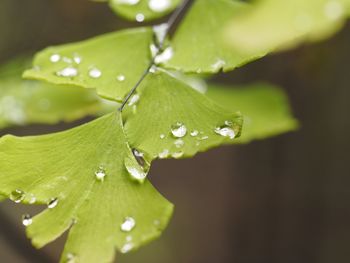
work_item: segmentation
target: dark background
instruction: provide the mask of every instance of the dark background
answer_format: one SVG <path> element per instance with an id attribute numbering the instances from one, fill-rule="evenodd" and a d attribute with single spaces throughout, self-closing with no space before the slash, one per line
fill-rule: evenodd
<path id="1" fill-rule="evenodd" d="M 299 131 L 242 146 L 222 147 L 197 156 L 189 160 L 172 160 L 156 162 L 151 170 L 151 180 L 164 195 L 176 205 L 175 215 L 168 228 L 160 239 L 132 254 L 118 257 L 120 263 L 138 262 L 151 263 L 304 263 L 337 263 L 350 262 L 350 174 L 349 170 L 350 130 L 350 24 L 327 42 L 300 47 L 295 50 L 269 56 L 233 72 L 217 77 L 217 81 L 228 83 L 247 83 L 262 80 L 283 86 L 289 95 L 295 115 L 302 123 Z M 80 40 L 106 32 L 137 25 L 120 20 L 105 5 L 82 0 L 0 0 L 0 58 L 1 62 L 23 53 L 39 50 L 50 45 Z M 39 251 L 33 249 L 24 234 L 24 228 L 21 224 L 21 215 L 25 210 L 33 213 L 33 209 L 8 202 L 0 203 L 0 263 L 36 263 L 57 262 L 63 245 L 65 237 Z M 62 124 L 55 127 L 33 126 L 2 131 L 1 134 L 10 133 L 21 135 L 66 129 L 70 125 Z"/>

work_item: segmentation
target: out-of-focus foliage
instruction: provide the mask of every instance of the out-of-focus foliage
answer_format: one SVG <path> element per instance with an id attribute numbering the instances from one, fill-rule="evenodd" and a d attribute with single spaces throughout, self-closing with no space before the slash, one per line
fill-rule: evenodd
<path id="1" fill-rule="evenodd" d="M 224 38 L 228 39 L 231 45 L 231 48 L 240 52 L 264 52 L 293 47 L 303 42 L 316 41 L 324 39 L 330 36 L 339 30 L 347 19 L 350 12 L 350 0 L 256 0 L 238 16 L 231 18 L 231 22 L 224 32 L 225 34 Z"/>

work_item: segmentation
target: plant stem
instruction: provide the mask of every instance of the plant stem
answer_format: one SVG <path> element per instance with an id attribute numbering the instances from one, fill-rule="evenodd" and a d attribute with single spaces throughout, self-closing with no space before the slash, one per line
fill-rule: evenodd
<path id="1" fill-rule="evenodd" d="M 155 56 L 153 56 L 151 61 L 149 65 L 140 78 L 131 90 L 127 95 L 123 101 L 122 104 L 118 110 L 122 112 L 124 108 L 133 94 L 134 94 L 139 86 L 146 77 L 150 71 L 150 70 L 154 65 L 155 67 L 155 60 L 154 62 L 155 57 L 161 53 L 163 48 L 164 42 L 170 31 L 175 25 L 177 20 L 181 15 L 193 1 L 194 0 L 184 0 L 182 4 L 178 7 L 170 17 L 167 22 L 167 27 L 166 31 L 165 36 L 160 42 L 158 46 L 158 50 Z"/>

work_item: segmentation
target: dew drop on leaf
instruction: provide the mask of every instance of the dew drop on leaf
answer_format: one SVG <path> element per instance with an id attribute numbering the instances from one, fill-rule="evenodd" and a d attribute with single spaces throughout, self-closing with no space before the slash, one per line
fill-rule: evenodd
<path id="1" fill-rule="evenodd" d="M 116 3 L 121 4 L 130 5 L 134 5 L 138 4 L 140 0 L 115 0 Z"/>
<path id="2" fill-rule="evenodd" d="M 64 262 L 69 263 L 74 263 L 78 262 L 76 260 L 77 258 L 75 254 L 71 253 L 67 253 L 66 257 L 66 261 Z"/>
<path id="3" fill-rule="evenodd" d="M 139 101 L 140 97 L 138 94 L 134 94 L 130 99 L 128 103 L 129 106 L 133 106 L 134 105 Z"/>
<path id="4" fill-rule="evenodd" d="M 123 223 L 121 224 L 120 229 L 124 232 L 130 232 L 135 227 L 136 223 L 135 219 L 131 217 L 126 217 Z"/>
<path id="5" fill-rule="evenodd" d="M 100 166 L 96 172 L 95 171 L 95 176 L 98 181 L 104 181 L 104 179 L 106 175 L 106 173 L 104 168 Z"/>
<path id="6" fill-rule="evenodd" d="M 48 203 L 48 205 L 47 205 L 49 209 L 52 209 L 56 207 L 58 203 L 58 199 L 56 198 L 52 198 Z"/>
<path id="7" fill-rule="evenodd" d="M 180 148 L 184 146 L 184 141 L 181 139 L 177 139 L 174 143 L 177 148 Z"/>
<path id="8" fill-rule="evenodd" d="M 165 135 L 164 134 L 160 134 L 160 139 L 164 139 L 165 137 Z"/>
<path id="9" fill-rule="evenodd" d="M 167 23 L 162 23 L 164 24 L 157 25 L 153 27 L 153 31 L 157 41 L 159 44 L 164 42 L 168 29 L 168 27 L 169 27 Z M 153 45 L 156 49 L 156 53 L 155 54 L 158 52 L 158 48 L 154 45 Z M 151 52 L 152 51 L 152 44 L 151 46 Z M 153 51 L 152 53 L 153 57 L 154 55 L 153 56 Z"/>
<path id="10" fill-rule="evenodd" d="M 56 63 L 60 61 L 61 57 L 59 54 L 53 54 L 50 56 L 50 60 L 52 63 Z"/>
<path id="11" fill-rule="evenodd" d="M 181 158 L 184 154 L 184 153 L 180 151 L 181 152 L 178 152 L 172 153 L 172 157 L 176 159 Z"/>
<path id="12" fill-rule="evenodd" d="M 121 253 L 125 254 L 126 253 L 130 252 L 133 248 L 134 247 L 133 243 L 129 242 L 125 244 L 121 249 Z"/>
<path id="13" fill-rule="evenodd" d="M 32 224 L 33 220 L 32 222 L 32 217 L 28 214 L 26 214 L 22 216 L 22 223 L 24 226 L 28 226 Z"/>
<path id="14" fill-rule="evenodd" d="M 75 68 L 71 66 L 65 68 L 60 71 L 56 72 L 56 75 L 62 77 L 74 77 L 78 75 L 78 70 Z"/>
<path id="15" fill-rule="evenodd" d="M 187 133 L 187 129 L 185 125 L 179 122 L 176 123 L 176 124 L 171 127 L 171 132 L 173 136 L 177 138 L 181 138 L 185 136 Z"/>
<path id="16" fill-rule="evenodd" d="M 145 18 L 144 14 L 140 13 L 136 14 L 136 17 L 135 18 L 137 22 L 142 22 L 146 19 Z"/>
<path id="17" fill-rule="evenodd" d="M 80 64 L 82 61 L 82 59 L 79 55 L 75 54 L 74 53 L 73 59 L 76 64 Z"/>
<path id="18" fill-rule="evenodd" d="M 168 149 L 164 149 L 163 151 L 158 154 L 158 156 L 160 159 L 164 159 L 168 157 L 169 155 L 169 150 Z"/>
<path id="19" fill-rule="evenodd" d="M 199 132 L 198 130 L 194 130 L 189 134 L 193 137 L 194 137 L 198 136 Z"/>
<path id="20" fill-rule="evenodd" d="M 225 125 L 221 127 L 216 127 L 214 130 L 214 132 L 220 135 L 225 137 L 229 137 L 230 139 L 234 139 L 236 135 L 234 130 L 231 128 L 232 124 L 233 123 L 229 121 L 225 121 Z"/>
<path id="21" fill-rule="evenodd" d="M 117 80 L 121 82 L 125 81 L 125 76 L 123 75 L 118 75 L 117 78 Z"/>
<path id="22" fill-rule="evenodd" d="M 172 47 L 167 47 L 162 53 L 156 56 L 154 60 L 155 64 L 159 64 L 164 63 L 171 59 L 173 57 L 174 53 Z"/>
<path id="23" fill-rule="evenodd" d="M 167 10 L 171 5 L 171 0 L 149 0 L 149 4 L 148 4 L 150 9 L 155 12 L 163 12 Z"/>
<path id="24" fill-rule="evenodd" d="M 125 158 L 124 163 L 125 167 L 132 179 L 137 180 L 137 181 L 142 183 L 145 179 L 147 175 L 150 166 L 148 162 L 144 159 L 144 154 L 135 149 L 132 150 L 133 156 L 133 158 L 129 157 Z"/>
<path id="25" fill-rule="evenodd" d="M 22 202 L 24 200 L 25 194 L 22 190 L 17 189 L 13 191 L 12 191 L 10 195 L 10 198 L 13 202 L 18 203 Z"/>
<path id="26" fill-rule="evenodd" d="M 102 75 L 102 73 L 99 69 L 95 68 L 91 68 L 89 71 L 89 76 L 92 78 L 97 79 L 101 77 Z"/>

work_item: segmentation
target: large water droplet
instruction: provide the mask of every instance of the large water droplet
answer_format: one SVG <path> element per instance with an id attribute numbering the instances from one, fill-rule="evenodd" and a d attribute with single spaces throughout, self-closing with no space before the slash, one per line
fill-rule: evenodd
<path id="1" fill-rule="evenodd" d="M 121 249 L 121 253 L 125 254 L 126 253 L 130 252 L 133 248 L 134 247 L 133 243 L 129 242 L 125 244 Z"/>
<path id="2" fill-rule="evenodd" d="M 129 232 L 135 227 L 136 223 L 135 219 L 131 217 L 126 217 L 124 221 L 121 225 L 120 227 L 123 232 Z"/>
<path id="3" fill-rule="evenodd" d="M 56 75 L 62 77 L 74 77 L 78 75 L 78 70 L 75 68 L 71 66 L 65 68 L 60 71 L 56 72 Z"/>
<path id="4" fill-rule="evenodd" d="M 54 54 L 50 56 L 50 60 L 52 63 L 56 63 L 60 61 L 61 60 L 61 56 L 58 54 Z"/>
<path id="5" fill-rule="evenodd" d="M 48 203 L 48 205 L 47 205 L 49 209 L 52 209 L 56 207 L 58 203 L 58 199 L 56 198 L 52 198 Z"/>
<path id="6" fill-rule="evenodd" d="M 171 132 L 173 136 L 177 138 L 181 138 L 185 136 L 187 133 L 187 129 L 185 125 L 180 122 L 177 122 L 176 124 L 171 127 Z"/>
<path id="7" fill-rule="evenodd" d="M 98 181 L 104 181 L 104 179 L 106 175 L 106 173 L 104 168 L 100 166 L 96 172 L 95 171 L 95 176 Z"/>
<path id="8" fill-rule="evenodd" d="M 13 202 L 18 203 L 22 202 L 24 200 L 25 194 L 22 190 L 17 189 L 13 191 L 12 191 L 10 195 L 10 198 Z"/>
<path id="9" fill-rule="evenodd" d="M 174 53 L 172 47 L 167 47 L 162 53 L 156 56 L 154 60 L 155 64 L 159 64 L 164 63 L 171 59 L 173 57 Z"/>
<path id="10" fill-rule="evenodd" d="M 134 158 L 130 157 L 125 158 L 124 163 L 125 167 L 132 178 L 132 179 L 137 180 L 137 181 L 142 183 L 145 179 L 147 175 L 150 165 L 145 159 L 143 153 L 133 148 L 132 153 L 133 153 L 133 157 Z"/>
<path id="11" fill-rule="evenodd" d="M 171 5 L 171 1 L 169 0 L 149 0 L 149 4 L 148 4 L 150 9 L 155 12 L 163 12 L 167 10 Z"/>
<path id="12" fill-rule="evenodd" d="M 32 224 L 33 221 L 31 216 L 28 214 L 26 214 L 22 216 L 22 223 L 24 226 L 28 226 Z"/>
<path id="13" fill-rule="evenodd" d="M 234 130 L 232 128 L 233 123 L 230 121 L 225 121 L 225 125 L 221 127 L 216 127 L 214 130 L 214 132 L 220 135 L 225 137 L 229 137 L 230 139 L 234 139 L 236 135 Z"/>
<path id="14" fill-rule="evenodd" d="M 89 76 L 92 78 L 96 79 L 101 77 L 102 75 L 102 73 L 99 69 L 95 68 L 91 68 L 89 71 Z"/>

